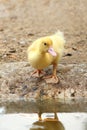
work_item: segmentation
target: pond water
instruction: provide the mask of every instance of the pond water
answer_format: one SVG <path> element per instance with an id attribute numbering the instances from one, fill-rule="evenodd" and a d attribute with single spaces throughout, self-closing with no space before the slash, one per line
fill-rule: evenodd
<path id="1" fill-rule="evenodd" d="M 87 130 L 87 100 L 85 99 L 80 99 L 76 100 L 66 100 L 68 101 L 62 100 L 36 100 L 27 101 L 7 102 L 0 102 L 0 130 Z"/>

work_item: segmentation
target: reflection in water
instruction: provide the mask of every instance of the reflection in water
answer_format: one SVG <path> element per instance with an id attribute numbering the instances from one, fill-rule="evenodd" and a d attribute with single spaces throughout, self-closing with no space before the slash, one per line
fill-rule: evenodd
<path id="1" fill-rule="evenodd" d="M 63 125 L 59 120 L 57 116 L 57 113 L 54 113 L 54 117 L 52 118 L 50 117 L 42 119 L 41 114 L 40 112 L 38 115 L 38 121 L 34 122 L 32 128 L 29 129 L 32 130 L 65 130 Z"/>
<path id="2" fill-rule="evenodd" d="M 17 114 L 0 114 L 0 130 L 87 130 L 87 114 L 85 113 L 57 113 L 57 114 L 55 113 L 53 117 L 52 114 L 54 113 L 43 113 L 41 118 L 39 114 L 39 119 L 36 113 L 28 114 L 23 113 L 19 113 Z"/>
<path id="3" fill-rule="evenodd" d="M 87 130 L 87 100 L 77 100 L 69 101 L 69 100 L 65 102 L 66 101 L 61 102 L 63 101 L 59 102 L 58 100 L 56 101 L 52 100 L 54 101 L 48 100 L 50 101 L 44 100 L 46 101 L 28 102 L 22 101 L 14 102 L 0 103 L 0 130 Z M 81 113 L 76 113 L 79 112 Z"/>

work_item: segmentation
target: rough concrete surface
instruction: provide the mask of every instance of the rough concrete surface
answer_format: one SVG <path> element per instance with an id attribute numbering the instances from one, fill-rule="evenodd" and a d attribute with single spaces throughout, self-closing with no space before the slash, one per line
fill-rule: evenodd
<path id="1" fill-rule="evenodd" d="M 34 78 L 30 77 L 30 72 L 31 74 L 32 69 L 27 62 L 17 62 L 13 63 L 9 63 L 3 64 L 0 66 L 0 85 L 1 83 L 0 90 L 0 97 L 5 99 L 12 100 L 16 99 L 16 100 L 20 98 L 21 99 L 38 98 L 76 98 L 87 97 L 87 65 L 85 64 L 77 64 L 79 65 L 74 64 L 62 65 L 64 64 L 59 64 L 59 69 L 57 73 L 58 76 L 59 74 L 60 82 L 61 83 L 55 84 L 47 84 L 43 79 L 42 77 L 38 78 Z M 51 72 L 52 70 L 52 68 L 50 66 L 49 68 L 45 70 L 47 74 Z"/>

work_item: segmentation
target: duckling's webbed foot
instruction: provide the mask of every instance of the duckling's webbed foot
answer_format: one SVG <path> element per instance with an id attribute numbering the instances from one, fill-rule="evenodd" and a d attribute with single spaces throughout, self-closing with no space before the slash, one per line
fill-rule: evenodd
<path id="1" fill-rule="evenodd" d="M 58 83 L 59 82 L 59 78 L 58 78 L 56 73 L 57 65 L 58 64 L 53 64 L 53 74 L 51 75 L 49 75 L 45 77 L 44 78 L 47 84 L 48 83 Z"/>
<path id="2" fill-rule="evenodd" d="M 44 71 L 40 70 L 36 70 L 30 75 L 33 77 L 40 77 L 44 75 L 46 73 Z"/>
<path id="3" fill-rule="evenodd" d="M 53 75 L 51 75 L 44 77 L 44 78 L 47 84 L 48 83 L 58 83 L 59 82 L 59 78 L 58 77 Z"/>

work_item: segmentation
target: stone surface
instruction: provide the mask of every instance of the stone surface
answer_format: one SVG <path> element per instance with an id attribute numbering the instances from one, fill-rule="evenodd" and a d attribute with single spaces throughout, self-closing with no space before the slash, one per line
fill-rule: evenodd
<path id="1" fill-rule="evenodd" d="M 9 100 L 24 99 L 26 100 L 30 98 L 70 98 L 87 97 L 87 65 L 85 64 L 70 64 L 66 65 L 60 64 L 59 65 L 57 73 L 60 79 L 60 83 L 56 84 L 48 84 L 41 78 L 43 77 L 37 78 L 30 77 L 30 74 L 33 70 L 31 66 L 26 62 L 16 62 L 14 63 L 5 63 L 0 65 L 0 98 L 4 100 Z M 50 67 L 49 67 L 45 70 L 47 74 L 50 73 L 51 73 L 52 69 L 51 65 Z"/>

